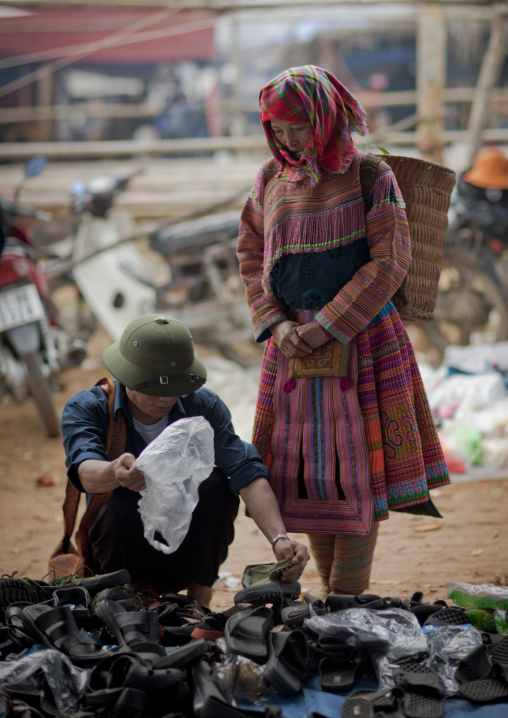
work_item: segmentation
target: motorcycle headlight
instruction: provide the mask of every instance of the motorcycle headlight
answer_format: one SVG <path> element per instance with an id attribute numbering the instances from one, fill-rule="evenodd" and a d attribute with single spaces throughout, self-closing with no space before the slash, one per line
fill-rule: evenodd
<path id="1" fill-rule="evenodd" d="M 24 260 L 20 259 L 19 260 L 15 260 L 12 264 L 14 270 L 19 277 L 26 277 L 29 275 L 31 266 L 29 262 Z"/>

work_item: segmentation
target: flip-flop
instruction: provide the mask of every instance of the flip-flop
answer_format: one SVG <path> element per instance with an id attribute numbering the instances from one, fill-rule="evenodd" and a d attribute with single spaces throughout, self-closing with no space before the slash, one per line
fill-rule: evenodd
<path id="1" fill-rule="evenodd" d="M 374 691 L 359 691 L 354 693 L 346 698 L 342 708 L 341 718 L 369 718 L 377 716 L 390 716 L 390 718 L 404 718 L 403 714 L 399 709 L 399 701 L 403 694 L 398 688 L 390 688 Z"/>
<path id="2" fill-rule="evenodd" d="M 274 626 L 272 610 L 264 606 L 259 606 L 235 614 L 228 619 L 225 625 L 225 639 L 228 652 L 244 656 L 260 664 L 265 662 L 268 657 L 268 635 Z"/>
<path id="3" fill-rule="evenodd" d="M 299 582 L 288 583 L 282 582 L 271 582 L 263 584 L 254 585 L 237 592 L 234 597 L 234 604 L 245 603 L 256 605 L 272 603 L 278 599 L 286 599 L 284 598 L 298 599 L 301 592 L 301 587 Z"/>
<path id="4" fill-rule="evenodd" d="M 381 610 L 389 607 L 388 601 L 380 596 L 369 594 L 356 595 L 348 594 L 337 594 L 331 593 L 326 597 L 324 604 L 330 613 L 350 608 L 367 608 L 375 610 Z"/>
<path id="5" fill-rule="evenodd" d="M 220 638 L 224 637 L 225 626 L 228 619 L 232 616 L 240 612 L 248 609 L 252 609 L 252 605 L 245 603 L 239 603 L 223 612 L 212 612 L 204 618 L 199 623 L 195 624 L 191 635 L 193 639 L 205 639 L 210 641 L 214 641 Z"/>
<path id="6" fill-rule="evenodd" d="M 263 672 L 263 677 L 277 692 L 284 699 L 298 694 L 302 687 L 301 679 L 307 671 L 309 658 L 308 646 L 305 635 L 302 630 L 297 629 L 290 631 L 270 632 L 269 647 L 269 657 Z"/>
<path id="7" fill-rule="evenodd" d="M 4 612 L 7 607 L 13 603 L 23 602 L 38 603 L 51 599 L 53 593 L 55 588 L 47 583 L 30 579 L 17 579 L 10 577 L 2 577 L 0 580 L 0 622 L 4 621 Z"/>
<path id="8" fill-rule="evenodd" d="M 247 714 L 235 707 L 226 703 L 222 694 L 215 685 L 211 677 L 212 669 L 211 665 L 206 661 L 200 658 L 195 661 L 191 667 L 191 671 L 193 687 L 193 697 L 192 702 L 193 714 L 199 718 L 246 718 Z"/>
<path id="9" fill-rule="evenodd" d="M 459 625 L 472 625 L 471 621 L 468 617 L 466 611 L 462 608 L 453 606 L 451 607 L 443 608 L 438 611 L 433 613 L 427 617 L 424 623 L 425 626 L 433 625 L 436 626 Z"/>
<path id="10" fill-rule="evenodd" d="M 293 605 L 286 606 L 281 609 L 281 617 L 283 624 L 290 628 L 301 627 L 305 619 L 310 618 L 315 615 L 323 615 L 328 613 L 323 601 L 307 593 L 304 596 L 304 602 L 297 602 Z"/>
<path id="11" fill-rule="evenodd" d="M 53 586 L 59 588 L 74 586 L 80 586 L 85 588 L 92 596 L 100 591 L 107 588 L 119 587 L 131 581 L 131 575 L 127 569 L 120 569 L 117 571 L 105 574 L 100 574 L 85 578 L 78 577 L 71 574 L 58 578 L 51 579 L 49 583 Z"/>
<path id="12" fill-rule="evenodd" d="M 430 668 L 420 663 L 413 662 L 404 665 L 394 671 L 393 676 L 396 686 L 403 691 L 402 704 L 404 715 L 408 718 L 440 718 L 446 696 L 444 687 L 437 673 Z"/>
<path id="13" fill-rule="evenodd" d="M 162 644 L 167 647 L 182 646 L 193 640 L 192 636 L 195 626 L 191 625 L 184 626 L 179 626 L 175 627 L 171 626 L 163 626 Z"/>
<path id="14" fill-rule="evenodd" d="M 5 624 L 10 633 L 11 640 L 14 642 L 19 651 L 34 645 L 34 639 L 32 635 L 28 634 L 22 620 L 22 615 L 24 608 L 34 604 L 23 602 L 14 603 L 5 609 Z"/>
<path id="15" fill-rule="evenodd" d="M 460 684 L 458 694 L 462 697 L 474 703 L 482 704 L 508 699 L 508 682 L 503 678 L 487 677 L 489 678 L 480 679 Z"/>
<path id="16" fill-rule="evenodd" d="M 172 667 L 154 668 L 152 663 L 145 660 L 134 654 L 125 653 L 115 656 L 115 660 L 110 664 L 107 679 L 107 688 L 124 687 L 135 688 L 149 692 L 158 691 L 165 691 L 178 685 L 186 676 L 185 671 Z"/>
<path id="17" fill-rule="evenodd" d="M 22 620 L 26 630 L 38 641 L 42 642 L 47 648 L 55 648 L 61 651 L 71 659 L 76 665 L 86 667 L 107 656 L 96 641 L 85 631 L 78 627 L 70 609 L 66 606 L 55 608 L 42 604 L 27 605 L 23 610 Z"/>
<path id="18" fill-rule="evenodd" d="M 321 687 L 323 691 L 335 693 L 344 692 L 351 689 L 354 685 L 357 671 L 359 665 L 359 661 L 354 659 L 351 660 L 331 657 L 324 657 L 319 664 L 319 671 Z"/>
<path id="19" fill-rule="evenodd" d="M 508 635 L 504 635 L 501 639 L 497 641 L 487 648 L 488 653 L 491 663 L 495 666 L 499 666 L 499 670 L 508 682 Z"/>
<path id="20" fill-rule="evenodd" d="M 160 636 L 157 615 L 154 611 L 134 611 L 128 610 L 120 604 L 106 599 L 100 602 L 95 609 L 95 614 L 110 631 L 120 646 L 125 647 L 130 647 L 137 643 L 150 643 L 160 645 Z"/>
<path id="21" fill-rule="evenodd" d="M 154 661 L 152 665 L 154 669 L 167 668 L 180 668 L 188 665 L 208 652 L 214 651 L 216 644 L 204 639 L 196 639 L 185 645 L 172 650 L 164 656 Z"/>
<path id="22" fill-rule="evenodd" d="M 454 676 L 458 683 L 463 683 L 473 681 L 480 679 L 487 678 L 492 670 L 492 663 L 486 647 L 483 643 L 474 649 L 461 660 L 456 671 Z"/>

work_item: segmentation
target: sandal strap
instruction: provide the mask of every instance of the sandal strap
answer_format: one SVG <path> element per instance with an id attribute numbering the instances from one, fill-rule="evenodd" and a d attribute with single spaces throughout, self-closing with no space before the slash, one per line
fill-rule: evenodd
<path id="1" fill-rule="evenodd" d="M 91 644 L 96 645 L 92 638 L 86 632 L 79 629 L 69 609 L 64 607 L 59 607 L 45 613 L 35 619 L 35 623 L 40 631 L 44 633 L 50 641 L 57 649 L 67 653 L 77 644 Z"/>
<path id="2" fill-rule="evenodd" d="M 439 676 L 431 669 L 419 664 L 412 664 L 412 665 L 400 670 L 395 671 L 394 676 L 394 680 L 399 687 L 410 686 L 416 688 L 422 688 L 429 692 L 443 696 L 445 692 Z"/>
<path id="3" fill-rule="evenodd" d="M 128 643 L 138 640 L 144 641 L 151 635 L 154 630 L 158 634 L 158 623 L 156 614 L 153 612 L 126 611 L 125 613 L 119 613 L 115 615 L 115 621 L 125 640 Z"/>

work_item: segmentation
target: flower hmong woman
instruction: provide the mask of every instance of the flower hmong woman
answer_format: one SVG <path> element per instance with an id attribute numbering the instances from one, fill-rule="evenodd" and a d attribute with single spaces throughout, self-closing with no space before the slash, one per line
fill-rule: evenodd
<path id="1" fill-rule="evenodd" d="M 242 214 L 237 252 L 257 342 L 266 342 L 252 439 L 270 471 L 270 480 L 288 531 L 307 532 L 325 592 L 359 594 L 368 588 L 379 522 L 387 518 L 389 509 L 439 515 L 429 497 L 429 490 L 450 481 L 411 344 L 391 299 L 405 277 L 412 257 L 404 202 L 393 173 L 386 163 L 379 162 L 369 198 L 363 199 L 360 169 L 364 156 L 353 144 L 352 133 L 366 134 L 366 113 L 347 89 L 329 71 L 313 66 L 291 68 L 277 76 L 260 91 L 260 117 L 273 157 L 261 168 Z"/>

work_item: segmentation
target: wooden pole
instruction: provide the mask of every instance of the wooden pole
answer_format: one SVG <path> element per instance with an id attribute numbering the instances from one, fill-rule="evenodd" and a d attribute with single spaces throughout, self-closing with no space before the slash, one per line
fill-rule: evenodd
<path id="1" fill-rule="evenodd" d="M 196 154 L 210 154 L 222 150 L 226 150 L 236 153 L 261 153 L 267 158 L 266 140 L 263 136 L 225 137 L 193 138 L 178 140 L 156 140 L 142 141 L 138 140 L 54 142 L 8 142 L 0 143 L 0 160 L 23 160 L 39 154 L 56 159 L 74 160 L 78 158 L 112 158 L 163 155 L 174 157 Z M 384 128 L 383 135 L 385 144 L 409 146 L 417 143 L 417 134 L 409 131 L 388 131 Z M 484 129 L 483 137 L 486 141 L 503 144 L 508 142 L 508 128 Z M 446 145 L 455 142 L 467 142 L 469 137 L 468 130 L 446 130 L 439 139 Z M 422 119 L 420 115 L 419 120 L 421 125 Z"/>
<path id="2" fill-rule="evenodd" d="M 484 139 L 483 133 L 488 113 L 491 90 L 496 83 L 504 60 L 507 54 L 507 34 L 508 20 L 501 13 L 501 8 L 497 5 L 492 7 L 491 32 L 487 49 L 483 59 L 479 74 L 475 97 L 473 102 L 469 119 L 468 128 L 470 135 L 470 143 L 468 157 L 468 166 L 472 165 L 475 157 Z"/>
<path id="3" fill-rule="evenodd" d="M 417 110 L 419 117 L 435 117 L 433 121 L 419 124 L 417 134 L 417 147 L 421 153 L 423 159 L 440 164 L 442 159 L 444 124 L 444 90 L 446 83 L 446 25 L 443 6 L 438 4 L 423 4 L 420 9 L 418 18 L 417 35 Z"/>
<path id="4" fill-rule="evenodd" d="M 44 117 L 44 113 L 40 111 L 40 109 L 52 104 L 53 83 L 53 75 L 46 75 L 39 78 L 36 84 L 36 93 L 37 105 L 35 109 L 35 116 L 38 122 L 39 128 L 38 136 L 40 141 L 48 141 L 52 139 L 52 124 Z"/>
<path id="5" fill-rule="evenodd" d="M 232 84 L 233 110 L 230 127 L 231 135 L 240 137 L 245 134 L 246 126 L 246 119 L 243 107 L 243 88 L 244 84 L 243 77 L 243 66 L 242 55 L 240 45 L 240 31 L 241 27 L 238 16 L 236 14 L 232 16 L 231 31 L 231 61 L 234 71 L 234 75 Z"/>

